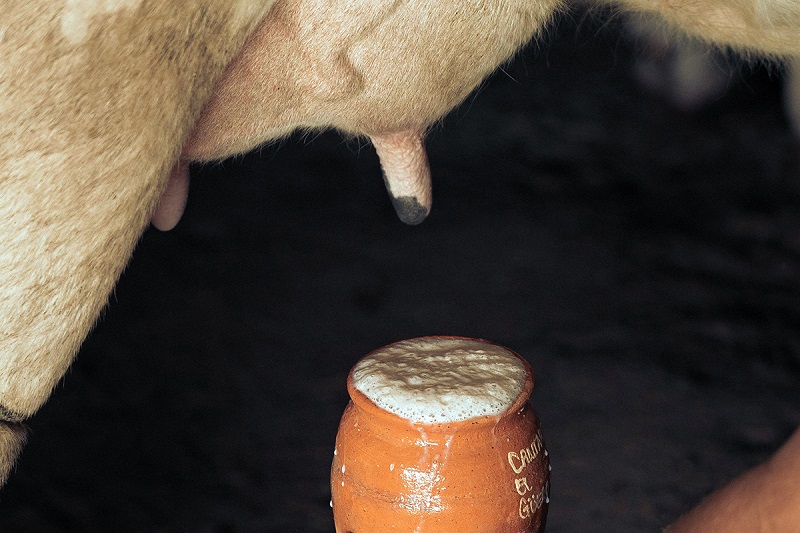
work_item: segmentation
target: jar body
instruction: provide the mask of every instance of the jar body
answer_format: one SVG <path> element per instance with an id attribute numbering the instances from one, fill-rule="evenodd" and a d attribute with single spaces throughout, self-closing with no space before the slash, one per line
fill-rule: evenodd
<path id="1" fill-rule="evenodd" d="M 351 399 L 340 422 L 331 474 L 332 505 L 337 533 L 383 533 L 391 531 L 406 533 L 530 533 L 543 531 L 549 502 L 549 460 L 540 429 L 539 420 L 526 395 L 504 414 L 438 424 L 417 424 L 382 410 L 362 397 L 355 397 L 351 389 Z"/>

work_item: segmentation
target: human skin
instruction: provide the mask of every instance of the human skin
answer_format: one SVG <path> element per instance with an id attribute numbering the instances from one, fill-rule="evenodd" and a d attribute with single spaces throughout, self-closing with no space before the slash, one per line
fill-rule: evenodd
<path id="1" fill-rule="evenodd" d="M 789 439 L 768 461 L 749 470 L 712 494 L 665 531 L 668 533 L 787 533 L 797 531 L 800 526 L 800 428 Z"/>

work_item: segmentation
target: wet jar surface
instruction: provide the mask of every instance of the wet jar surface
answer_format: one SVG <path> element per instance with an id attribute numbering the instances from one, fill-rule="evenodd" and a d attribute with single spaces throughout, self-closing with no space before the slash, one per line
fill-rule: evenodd
<path id="1" fill-rule="evenodd" d="M 399 342 L 370 353 L 351 369 L 347 384 L 351 399 L 341 419 L 331 471 L 332 504 L 337 533 L 376 533 L 388 531 L 430 533 L 525 533 L 543 531 L 549 500 L 549 462 L 537 416 L 529 402 L 534 383 L 532 372 L 526 361 L 512 351 L 486 341 L 456 337 L 428 337 Z M 401 375 L 380 376 L 378 387 L 359 370 L 373 366 L 375 358 L 387 360 L 386 368 L 402 367 Z M 392 389 L 406 389 L 392 397 Z M 413 366 L 418 358 L 424 360 L 420 367 Z M 415 403 L 415 390 L 422 399 Z M 464 388 L 466 397 L 457 395 Z M 488 400 L 482 393 L 489 390 Z"/>

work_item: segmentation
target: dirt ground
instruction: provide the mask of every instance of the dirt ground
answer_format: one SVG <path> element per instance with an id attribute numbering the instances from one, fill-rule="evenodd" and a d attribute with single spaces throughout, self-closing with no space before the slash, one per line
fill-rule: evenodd
<path id="1" fill-rule="evenodd" d="M 0 532 L 333 532 L 328 477 L 338 419 L 347 401 L 344 377 L 353 363 L 371 349 L 399 339 L 428 334 L 454 334 L 487 338 L 511 347 L 530 360 L 538 381 L 533 396 L 553 463 L 549 533 L 659 531 L 718 485 L 770 455 L 800 422 L 800 145 L 792 136 L 782 110 L 778 70 L 736 66 L 729 92 L 698 112 L 684 114 L 639 86 L 631 75 L 638 47 L 623 36 L 617 22 L 577 14 L 560 18 L 557 29 L 512 62 L 431 133 L 428 144 L 435 185 L 433 215 L 419 227 L 405 227 L 394 217 L 371 146 L 332 134 L 296 136 L 243 158 L 196 171 L 186 217 L 172 233 L 146 232 L 103 317 L 53 398 L 31 422 L 30 441 L 0 501 Z"/>

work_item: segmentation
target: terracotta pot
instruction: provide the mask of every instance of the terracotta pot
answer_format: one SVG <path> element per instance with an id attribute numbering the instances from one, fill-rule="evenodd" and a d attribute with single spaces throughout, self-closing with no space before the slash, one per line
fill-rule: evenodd
<path id="1" fill-rule="evenodd" d="M 535 384 L 529 364 L 518 355 L 505 349 L 524 364 L 525 380 L 521 391 L 506 410 L 500 414 L 444 423 L 415 423 L 381 408 L 354 386 L 352 369 L 348 377 L 347 386 L 351 399 L 340 421 L 331 473 L 332 505 L 337 533 L 384 533 L 392 531 L 414 533 L 523 533 L 543 531 L 549 502 L 549 461 L 542 437 L 538 418 L 528 400 Z M 469 339 L 453 337 L 429 338 L 434 339 Z M 488 346 L 498 347 L 485 341 L 478 341 Z"/>

